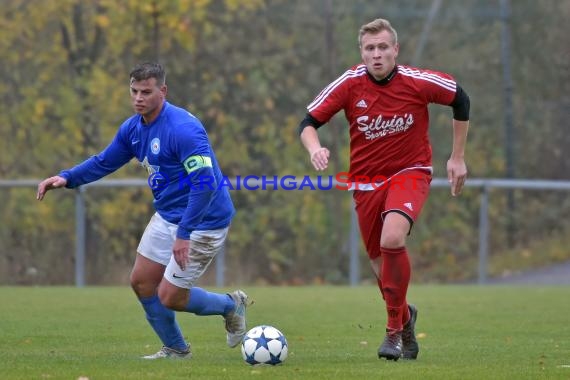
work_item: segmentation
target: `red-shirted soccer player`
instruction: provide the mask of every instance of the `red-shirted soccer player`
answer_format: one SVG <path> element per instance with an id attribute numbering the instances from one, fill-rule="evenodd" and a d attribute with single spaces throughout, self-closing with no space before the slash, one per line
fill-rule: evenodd
<path id="1" fill-rule="evenodd" d="M 447 163 L 447 174 L 453 197 L 461 193 L 467 174 L 464 153 L 469 123 L 469 97 L 450 75 L 396 64 L 399 48 L 396 32 L 387 20 L 377 19 L 361 27 L 359 34 L 360 53 L 363 63 L 351 68 L 324 89 L 307 108 L 309 112 L 299 126 L 301 140 L 310 155 L 311 162 L 316 170 L 326 170 L 330 151 L 321 145 L 316 130 L 342 109 L 350 125 L 350 177 L 362 237 L 387 310 L 387 323 L 386 336 L 378 351 L 378 356 L 387 360 L 416 359 L 419 351 L 414 329 L 418 310 L 406 300 L 411 270 L 409 258 L 405 245 L 406 239 L 428 196 L 432 173 L 432 154 L 428 134 L 428 103 L 434 103 L 451 106 L 453 110 L 453 143 L 451 155 Z"/>

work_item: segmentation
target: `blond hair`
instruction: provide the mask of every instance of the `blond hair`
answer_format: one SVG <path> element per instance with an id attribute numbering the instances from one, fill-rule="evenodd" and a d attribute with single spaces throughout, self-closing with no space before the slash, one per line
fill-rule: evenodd
<path id="1" fill-rule="evenodd" d="M 366 34 L 370 33 L 371 34 L 376 34 L 381 32 L 385 30 L 389 32 L 392 36 L 392 41 L 394 45 L 398 43 L 397 37 L 397 33 L 395 29 L 391 25 L 389 21 L 384 19 L 379 18 L 362 26 L 361 27 L 359 32 L 358 41 L 360 47 L 361 45 L 362 37 Z"/>

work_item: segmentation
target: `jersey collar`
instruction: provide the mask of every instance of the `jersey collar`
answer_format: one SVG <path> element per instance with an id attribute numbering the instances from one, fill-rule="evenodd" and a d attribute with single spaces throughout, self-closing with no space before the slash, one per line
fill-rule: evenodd
<path id="1" fill-rule="evenodd" d="M 391 82 L 394 78 L 396 75 L 398 71 L 398 67 L 399 66 L 395 65 L 393 70 L 384 78 L 380 80 L 376 80 L 367 70 L 367 74 L 371 81 L 379 85 L 384 86 Z"/>

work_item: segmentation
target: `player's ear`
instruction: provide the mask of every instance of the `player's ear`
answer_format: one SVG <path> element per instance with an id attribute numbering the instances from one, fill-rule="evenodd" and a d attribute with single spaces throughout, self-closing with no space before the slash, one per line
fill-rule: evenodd
<path id="1" fill-rule="evenodd" d="M 395 57 L 397 57 L 399 52 L 399 43 L 396 43 L 394 47 L 395 53 Z"/>
<path id="2" fill-rule="evenodd" d="M 163 84 L 160 89 L 161 92 L 164 97 L 166 97 L 167 93 L 167 85 L 165 84 Z"/>

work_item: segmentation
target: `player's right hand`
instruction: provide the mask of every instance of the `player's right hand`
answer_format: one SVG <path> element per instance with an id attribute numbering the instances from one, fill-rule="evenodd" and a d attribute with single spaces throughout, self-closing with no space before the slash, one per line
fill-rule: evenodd
<path id="1" fill-rule="evenodd" d="M 327 148 L 323 147 L 321 147 L 312 152 L 311 153 L 311 162 L 317 171 L 321 171 L 327 169 L 328 165 L 328 160 L 330 156 L 330 152 Z"/>
<path id="2" fill-rule="evenodd" d="M 174 258 L 176 262 L 182 271 L 185 271 L 190 258 L 191 242 L 190 240 L 186 240 L 177 238 L 173 246 L 173 252 Z"/>
<path id="3" fill-rule="evenodd" d="M 46 192 L 53 189 L 58 188 L 64 187 L 67 183 L 66 179 L 60 176 L 54 176 L 46 179 L 39 183 L 37 191 L 36 199 L 41 201 L 44 197 Z"/>

